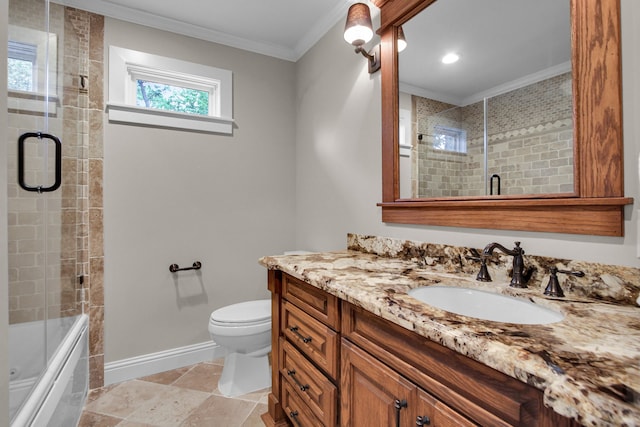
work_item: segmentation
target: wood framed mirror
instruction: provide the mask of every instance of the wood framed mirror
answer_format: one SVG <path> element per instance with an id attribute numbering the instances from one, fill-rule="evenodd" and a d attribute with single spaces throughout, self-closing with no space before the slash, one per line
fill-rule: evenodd
<path id="1" fill-rule="evenodd" d="M 624 236 L 624 206 L 633 203 L 633 199 L 624 197 L 622 115 L 620 25 L 620 0 L 601 0 L 597 2 L 570 0 L 571 30 L 571 70 L 573 78 L 573 188 L 571 193 L 404 199 L 400 197 L 399 97 L 397 40 L 399 27 L 419 13 L 428 13 L 435 0 L 373 0 L 381 10 L 381 25 L 378 31 L 381 37 L 382 137 L 382 171 L 383 199 L 381 203 L 383 222 L 475 228 L 533 231 L 613 236 Z"/>

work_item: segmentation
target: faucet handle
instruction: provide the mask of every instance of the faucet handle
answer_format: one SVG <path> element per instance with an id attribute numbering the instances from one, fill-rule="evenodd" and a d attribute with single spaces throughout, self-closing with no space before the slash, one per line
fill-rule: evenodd
<path id="1" fill-rule="evenodd" d="M 544 295 L 555 297 L 564 297 L 564 293 L 560 285 L 557 277 L 557 273 L 572 275 L 578 277 L 582 277 L 586 274 L 581 271 L 559 270 L 557 267 L 553 266 L 549 268 L 550 276 L 549 281 L 546 288 L 545 287 Z"/>
<path id="2" fill-rule="evenodd" d="M 487 257 L 482 256 L 480 260 L 481 262 L 481 266 L 476 278 L 477 281 L 489 282 L 493 281 L 488 271 L 486 260 Z"/>
<path id="3" fill-rule="evenodd" d="M 486 261 L 490 256 L 484 254 L 476 256 L 477 252 L 473 250 L 474 256 L 465 256 L 466 259 L 474 261 L 480 261 L 481 263 L 480 270 L 477 275 L 476 278 L 477 281 L 491 282 L 492 279 L 488 271 Z"/>

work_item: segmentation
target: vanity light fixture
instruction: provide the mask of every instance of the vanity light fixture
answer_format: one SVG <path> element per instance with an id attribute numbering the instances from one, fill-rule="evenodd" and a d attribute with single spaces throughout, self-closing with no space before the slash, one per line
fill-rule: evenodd
<path id="1" fill-rule="evenodd" d="M 368 70 L 370 74 L 379 70 L 381 65 L 380 58 L 380 44 L 376 45 L 368 54 L 362 46 L 371 40 L 373 36 L 372 24 L 369 6 L 364 3 L 355 3 L 349 7 L 344 34 L 344 39 L 355 47 L 355 53 L 361 53 L 368 61 Z"/>
<path id="2" fill-rule="evenodd" d="M 447 53 L 442 59 L 442 63 L 447 64 L 451 64 L 456 62 L 461 58 L 455 53 Z"/>

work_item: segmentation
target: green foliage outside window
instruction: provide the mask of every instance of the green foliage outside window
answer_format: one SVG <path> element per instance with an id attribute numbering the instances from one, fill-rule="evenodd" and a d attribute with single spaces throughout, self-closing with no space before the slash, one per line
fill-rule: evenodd
<path id="1" fill-rule="evenodd" d="M 205 91 L 163 84 L 141 80 L 137 80 L 137 105 L 144 107 L 190 114 L 209 115 L 209 93 Z"/>
<path id="2" fill-rule="evenodd" d="M 33 62 L 12 58 L 8 58 L 8 90 L 33 91 Z"/>

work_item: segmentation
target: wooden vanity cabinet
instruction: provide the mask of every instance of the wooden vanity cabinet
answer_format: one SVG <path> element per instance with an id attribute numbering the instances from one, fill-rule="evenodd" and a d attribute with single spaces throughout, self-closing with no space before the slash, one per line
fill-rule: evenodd
<path id="1" fill-rule="evenodd" d="M 268 400 L 268 412 L 262 416 L 265 425 L 272 427 L 279 426 L 404 427 L 425 425 L 442 427 L 505 426 L 571 427 L 579 425 L 543 406 L 542 392 L 432 341 L 277 270 L 269 270 L 269 288 L 272 293 L 273 328 L 272 333 L 272 391 Z"/>
<path id="2" fill-rule="evenodd" d="M 338 421 L 338 396 L 340 337 L 340 306 L 338 298 L 285 274 L 270 274 L 270 288 L 281 291 L 272 297 L 277 308 L 278 320 L 274 320 L 278 333 L 272 335 L 272 363 L 278 375 L 273 376 L 273 390 L 269 400 L 269 413 L 262 417 L 266 425 L 320 426 L 336 426 Z M 273 410 L 277 417 L 269 416 Z M 271 408 L 273 402 L 276 406 Z"/>
<path id="3" fill-rule="evenodd" d="M 345 339 L 342 346 L 341 421 L 342 426 L 394 427 L 407 426 L 463 427 L 477 427 L 478 425 L 441 402 L 395 371 Z"/>
<path id="4" fill-rule="evenodd" d="M 341 426 L 377 425 L 381 426 L 416 426 L 423 420 L 423 425 L 436 426 L 526 426 L 567 427 L 579 425 L 543 406 L 543 393 L 536 389 L 358 307 L 342 301 L 342 333 Z M 367 425 L 351 417 L 361 417 L 373 407 L 383 406 L 385 411 L 396 413 L 397 401 L 405 402 L 400 410 L 401 423 L 377 423 L 371 419 Z M 404 394 L 390 385 L 395 381 L 411 391 Z M 424 423 L 425 417 L 429 417 L 429 423 Z M 376 401 L 372 396 L 377 396 L 381 399 Z"/>

